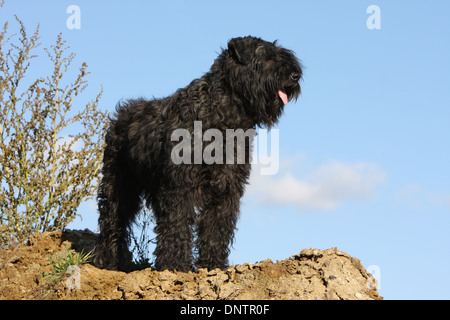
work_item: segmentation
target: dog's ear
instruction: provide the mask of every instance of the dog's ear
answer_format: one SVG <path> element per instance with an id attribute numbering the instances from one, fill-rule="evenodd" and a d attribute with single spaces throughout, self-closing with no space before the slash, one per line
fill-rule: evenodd
<path id="1" fill-rule="evenodd" d="M 247 38 L 232 38 L 228 43 L 228 50 L 231 57 L 239 63 L 245 65 L 249 64 L 252 60 L 255 52 L 254 46 L 250 44 Z"/>

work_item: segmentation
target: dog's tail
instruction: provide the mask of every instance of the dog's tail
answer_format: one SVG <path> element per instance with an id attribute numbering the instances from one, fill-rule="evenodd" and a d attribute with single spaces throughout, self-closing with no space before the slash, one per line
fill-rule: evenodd
<path id="1" fill-rule="evenodd" d="M 97 267 L 115 270 L 119 269 L 124 270 L 131 260 L 131 255 L 128 249 L 129 239 L 129 228 L 136 214 L 139 210 L 140 202 L 140 193 L 136 184 L 133 180 L 133 176 L 130 171 L 132 167 L 127 162 L 126 154 L 127 142 L 126 126 L 119 120 L 112 119 L 110 127 L 105 138 L 106 146 L 104 152 L 102 174 L 102 179 L 99 186 L 97 199 L 98 203 L 100 233 L 94 251 L 94 257 L 93 262 Z"/>

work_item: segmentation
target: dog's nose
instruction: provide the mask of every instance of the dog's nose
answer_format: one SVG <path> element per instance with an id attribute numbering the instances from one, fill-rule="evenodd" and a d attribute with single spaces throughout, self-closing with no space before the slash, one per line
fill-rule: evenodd
<path id="1" fill-rule="evenodd" d="M 292 73 L 290 76 L 290 78 L 294 81 L 298 81 L 300 78 L 300 74 L 298 73 Z"/>

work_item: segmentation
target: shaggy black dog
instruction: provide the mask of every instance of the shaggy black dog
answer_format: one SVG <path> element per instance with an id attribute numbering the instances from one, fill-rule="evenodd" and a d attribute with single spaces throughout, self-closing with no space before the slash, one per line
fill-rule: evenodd
<path id="1" fill-rule="evenodd" d="M 302 76 L 302 66 L 292 51 L 258 38 L 250 36 L 232 39 L 214 62 L 210 71 L 167 98 L 150 100 L 132 100 L 118 105 L 116 118 L 112 120 L 107 134 L 104 155 L 103 177 L 99 189 L 98 198 L 100 234 L 95 249 L 94 264 L 100 268 L 126 270 L 130 257 L 128 249 L 130 225 L 141 208 L 142 202 L 153 211 L 156 221 L 155 229 L 157 244 L 155 252 L 155 266 L 157 270 L 172 269 L 187 271 L 202 267 L 210 269 L 227 267 L 230 244 L 233 240 L 240 203 L 250 172 L 249 154 L 251 150 L 250 142 L 245 145 L 245 163 L 216 162 L 212 163 L 199 162 L 195 154 L 182 155 L 184 162 L 174 161 L 173 156 L 180 139 L 174 139 L 173 133 L 178 129 L 185 129 L 193 143 L 197 138 L 194 133 L 195 124 L 201 124 L 201 130 L 216 129 L 225 134 L 227 129 L 240 129 L 245 130 L 265 126 L 270 127 L 276 123 L 288 101 L 297 98 L 300 93 L 299 81 Z M 240 146 L 235 146 L 232 153 L 237 153 Z M 208 146 L 203 140 L 202 150 Z M 227 151 L 223 143 L 223 155 Z"/>

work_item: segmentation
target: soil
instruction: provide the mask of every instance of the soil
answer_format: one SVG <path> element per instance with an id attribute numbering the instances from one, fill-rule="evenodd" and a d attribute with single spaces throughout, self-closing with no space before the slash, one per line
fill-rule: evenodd
<path id="1" fill-rule="evenodd" d="M 212 270 L 200 269 L 195 273 L 172 272 L 167 270 L 160 272 L 150 269 L 141 270 L 128 273 L 98 269 L 88 263 L 76 268 L 56 282 L 51 282 L 42 276 L 42 272 L 49 273 L 53 270 L 49 258 L 70 248 L 76 251 L 92 249 L 97 235 L 88 230 L 80 231 L 71 231 L 34 234 L 27 245 L 6 249 L 0 249 L 0 299 L 8 299 L 12 300 L 27 299 L 89 300 L 93 299 L 112 300 L 164 299 L 213 300 L 259 300 L 273 299 L 277 300 L 300 299 L 341 300 L 377 300 L 384 299 L 377 293 L 375 280 L 364 268 L 359 260 L 335 248 L 325 250 L 311 249 L 304 249 L 300 253 L 281 261 L 274 262 L 269 259 L 259 262 L 232 266 L 224 271 L 218 269 Z"/>

